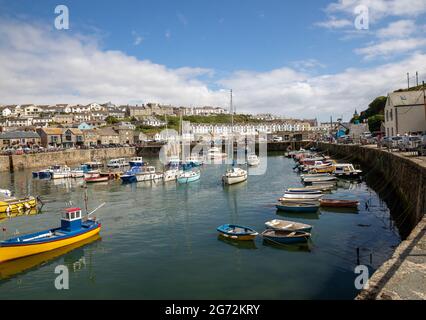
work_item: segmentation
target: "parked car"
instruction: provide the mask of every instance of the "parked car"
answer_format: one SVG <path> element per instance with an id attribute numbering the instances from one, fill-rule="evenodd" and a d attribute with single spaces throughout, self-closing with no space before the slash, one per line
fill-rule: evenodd
<path id="1" fill-rule="evenodd" d="M 420 136 L 404 136 L 400 142 L 399 145 L 399 150 L 402 151 L 412 151 L 417 150 L 417 149 L 420 145 L 422 140 Z"/>

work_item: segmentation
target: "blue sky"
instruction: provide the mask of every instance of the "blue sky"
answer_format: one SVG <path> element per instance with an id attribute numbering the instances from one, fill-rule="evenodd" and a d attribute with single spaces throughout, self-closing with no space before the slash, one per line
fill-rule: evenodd
<path id="1" fill-rule="evenodd" d="M 49 46 L 49 42 L 59 45 L 77 40 L 82 56 L 75 55 L 75 61 L 91 61 L 93 79 L 111 65 L 115 74 L 132 67 L 147 73 L 158 67 L 157 80 L 151 83 L 148 76 L 133 75 L 144 90 L 127 90 L 131 85 L 117 78 L 101 77 L 94 83 L 79 78 L 67 68 L 30 66 L 26 70 L 8 65 L 6 71 L 17 79 L 28 74 L 40 78 L 48 74 L 63 73 L 67 83 L 50 91 L 44 87 L 37 91 L 32 84 L 17 91 L 15 101 L 10 89 L 0 103 L 18 103 L 20 98 L 49 103 L 58 103 L 68 99 L 73 102 L 101 99 L 118 103 L 142 103 L 151 100 L 174 104 L 226 104 L 223 92 L 233 86 L 241 110 L 249 112 L 271 112 L 294 117 L 322 117 L 322 113 L 336 113 L 349 117 L 354 108 L 362 108 L 376 95 L 383 94 L 405 84 L 405 72 L 426 74 L 417 63 L 423 61 L 426 5 L 420 0 L 398 0 L 401 5 L 394 0 L 331 1 L 321 0 L 290 1 L 274 0 L 222 0 L 138 1 L 132 0 L 116 1 L 84 0 L 56 1 L 0 0 L 0 17 L 3 21 L 3 35 L 6 40 L 1 48 L 37 52 L 25 60 L 39 58 L 39 46 Z M 54 8 L 59 4 L 66 4 L 70 13 L 70 30 L 57 31 L 53 28 Z M 369 30 L 357 30 L 354 26 L 354 7 L 361 4 L 369 7 Z M 31 28 L 40 33 L 40 39 L 29 41 L 34 47 L 23 49 L 15 40 L 27 37 Z M 45 60 L 57 66 L 58 54 L 67 66 L 72 59 L 65 49 L 54 56 L 46 52 Z M 122 88 L 120 94 L 113 94 L 107 89 L 103 99 L 102 90 L 86 90 L 89 83 L 96 88 Z M 379 85 L 381 68 L 392 70 L 393 82 L 388 79 Z M 347 84 L 360 92 L 356 96 L 339 81 L 353 81 L 356 76 L 355 83 Z M 99 55 L 96 59 L 87 49 L 91 44 Z M 192 101 L 187 96 L 192 94 L 196 97 Z M 179 96 L 178 92 L 185 92 L 185 97 Z M 365 78 L 369 72 L 372 78 Z M 168 90 L 175 93 L 164 94 Z"/>

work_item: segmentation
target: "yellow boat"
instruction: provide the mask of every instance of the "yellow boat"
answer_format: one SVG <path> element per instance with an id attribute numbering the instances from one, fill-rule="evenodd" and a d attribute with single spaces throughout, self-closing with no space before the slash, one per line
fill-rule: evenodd
<path id="1" fill-rule="evenodd" d="M 15 217 L 24 216 L 28 216 L 36 215 L 42 212 L 36 208 L 31 208 L 31 209 L 19 212 L 15 212 L 7 214 L 8 213 L 0 213 L 0 222 L 6 219 L 15 218 Z"/>
<path id="2" fill-rule="evenodd" d="M 26 211 L 36 207 L 37 205 L 37 200 L 34 196 L 31 196 L 23 198 L 16 199 L 18 198 L 11 198 L 1 199 L 0 202 L 0 214 L 4 214 L 4 213 L 8 214 Z"/>
<path id="3" fill-rule="evenodd" d="M 10 239 L 0 242 L 0 263 L 6 261 L 41 253 L 53 250 L 79 242 L 94 236 L 100 232 L 101 224 L 95 219 L 87 219 L 82 222 L 81 212 L 81 208 L 71 208 L 65 210 L 62 216 L 60 227 L 26 235 L 20 235 Z"/>
<path id="4" fill-rule="evenodd" d="M 82 241 L 50 251 L 22 258 L 4 262 L 0 264 L 0 279 L 2 280 L 6 279 L 42 264 L 48 262 L 61 256 L 71 251 L 96 241 L 101 240 L 100 234 L 94 236 Z"/>

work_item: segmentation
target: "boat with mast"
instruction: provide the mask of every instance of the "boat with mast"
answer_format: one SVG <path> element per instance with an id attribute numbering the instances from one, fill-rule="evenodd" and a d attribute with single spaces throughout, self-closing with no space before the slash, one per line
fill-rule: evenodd
<path id="1" fill-rule="evenodd" d="M 233 161 L 232 168 L 227 170 L 226 173 L 222 176 L 222 180 L 225 185 L 231 185 L 240 183 L 246 181 L 248 177 L 248 172 L 245 170 L 241 168 L 237 167 L 234 166 L 234 162 Z M 230 91 L 230 100 L 231 122 L 231 135 L 232 135 L 230 140 L 233 145 L 233 141 L 234 115 L 233 103 L 232 88 Z M 233 148 L 234 147 L 230 148 L 232 150 Z"/>

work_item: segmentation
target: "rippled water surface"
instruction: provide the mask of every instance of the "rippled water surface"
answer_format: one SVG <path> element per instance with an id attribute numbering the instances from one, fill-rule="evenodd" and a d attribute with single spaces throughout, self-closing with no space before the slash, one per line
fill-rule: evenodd
<path id="1" fill-rule="evenodd" d="M 95 214 L 102 222 L 101 236 L 67 248 L 6 263 L 0 264 L 0 299 L 16 298 L 55 299 L 69 298 L 182 299 L 353 299 L 357 293 L 354 284 L 354 269 L 357 262 L 356 249 L 360 247 L 361 263 L 368 265 L 371 273 L 391 254 L 393 247 L 400 242 L 398 231 L 391 227 L 389 209 L 365 183 L 355 184 L 340 182 L 334 196 L 359 199 L 361 203 L 359 212 L 321 210 L 318 214 L 296 215 L 277 212 L 273 204 L 286 187 L 300 186 L 300 177 L 293 171 L 294 161 L 280 156 L 269 156 L 266 175 L 250 176 L 248 182 L 230 187 L 222 187 L 221 176 L 226 169 L 225 165 L 206 166 L 202 168 L 201 180 L 188 185 L 140 183 L 125 186 L 118 181 L 88 186 L 89 207 L 93 208 L 103 202 L 108 204 Z M 41 196 L 45 203 L 42 214 L 23 216 L 0 222 L 8 230 L 1 235 L 3 240 L 16 230 L 22 233 L 39 231 L 59 225 L 59 214 L 69 203 L 84 207 L 82 182 L 77 180 L 59 181 L 41 181 L 32 179 L 30 170 L 12 174 L 0 173 L 0 188 L 12 189 L 17 195 L 33 194 Z M 266 221 L 278 218 L 313 224 L 312 240 L 308 245 L 280 246 L 264 244 L 260 237 L 253 243 L 237 244 L 219 239 L 215 227 L 225 223 L 236 223 L 250 226 L 261 232 Z M 66 264 L 70 269 L 69 290 L 56 290 L 54 285 L 56 265 Z"/>

